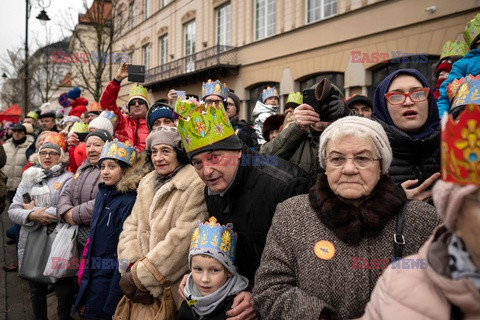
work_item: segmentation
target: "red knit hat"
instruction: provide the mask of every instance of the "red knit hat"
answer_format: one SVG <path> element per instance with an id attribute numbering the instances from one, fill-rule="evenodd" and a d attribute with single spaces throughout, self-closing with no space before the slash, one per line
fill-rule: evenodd
<path id="1" fill-rule="evenodd" d="M 436 71 L 437 76 L 441 71 L 445 71 L 450 72 L 452 68 L 452 62 L 448 60 L 444 60 L 437 66 Z"/>

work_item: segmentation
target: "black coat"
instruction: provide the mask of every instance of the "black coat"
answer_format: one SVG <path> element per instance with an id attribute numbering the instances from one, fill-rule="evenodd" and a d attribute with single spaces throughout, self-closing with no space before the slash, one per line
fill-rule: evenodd
<path id="1" fill-rule="evenodd" d="M 205 189 L 205 198 L 210 216 L 215 216 L 220 224 L 232 223 L 238 237 L 236 256 L 236 263 L 239 274 L 245 276 L 253 287 L 255 272 L 259 266 L 261 256 L 266 242 L 266 238 L 277 204 L 293 196 L 307 193 L 314 182 L 308 174 L 297 166 L 287 161 L 274 156 L 260 156 L 245 147 L 242 151 L 242 159 L 239 165 L 234 181 L 223 197 L 219 195 L 209 195 L 207 187 Z M 248 165 L 252 157 L 256 157 L 257 164 L 262 160 L 271 164 L 257 165 Z"/>
<path id="2" fill-rule="evenodd" d="M 430 135 L 421 139 L 413 139 L 404 132 L 394 126 L 388 125 L 379 120 L 386 132 L 392 148 L 393 156 L 393 161 L 388 171 L 393 180 L 396 184 L 400 184 L 407 180 L 418 179 L 420 184 L 422 183 L 433 174 L 440 171 L 440 151 L 441 139 L 440 126 Z"/>
<path id="3" fill-rule="evenodd" d="M 224 300 L 212 313 L 207 316 L 202 319 L 204 320 L 223 320 L 227 319 L 226 312 L 231 309 L 235 295 L 227 296 Z M 196 320 L 201 317 L 194 313 L 193 309 L 189 307 L 186 301 L 183 301 L 181 305 L 178 313 L 176 319 L 179 320 Z"/>

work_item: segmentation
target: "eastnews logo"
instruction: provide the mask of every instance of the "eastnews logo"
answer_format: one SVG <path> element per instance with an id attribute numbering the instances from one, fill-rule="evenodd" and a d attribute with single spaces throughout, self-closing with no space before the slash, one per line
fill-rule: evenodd
<path id="1" fill-rule="evenodd" d="M 428 269 L 428 259 L 393 258 L 390 259 L 386 258 L 380 259 L 374 258 L 370 259 L 358 257 L 352 257 L 352 269 L 358 270 L 361 269 L 386 269 L 391 262 L 391 269 Z"/>
<path id="2" fill-rule="evenodd" d="M 71 269 L 78 270 L 82 263 L 86 268 L 95 269 L 101 269 L 105 270 L 116 269 L 117 267 L 125 269 L 129 266 L 128 259 L 113 259 L 97 257 L 86 259 L 73 258 L 69 260 L 58 257 L 51 257 L 51 270 L 66 270 Z"/>
<path id="3" fill-rule="evenodd" d="M 391 59 L 389 59 L 389 52 L 376 52 L 370 53 L 358 51 L 351 51 L 351 62 L 354 63 L 428 63 L 428 53 L 403 53 L 400 51 L 391 51 Z"/>
<path id="4" fill-rule="evenodd" d="M 105 53 L 98 51 L 93 51 L 89 53 L 85 52 L 73 52 L 71 53 L 59 51 L 52 51 L 51 56 L 51 62 L 54 63 L 111 63 L 128 63 L 128 52 L 111 53 L 107 52 Z"/>

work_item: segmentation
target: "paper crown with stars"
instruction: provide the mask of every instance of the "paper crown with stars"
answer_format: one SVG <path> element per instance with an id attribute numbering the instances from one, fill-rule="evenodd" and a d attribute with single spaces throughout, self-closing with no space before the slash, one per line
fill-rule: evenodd
<path id="1" fill-rule="evenodd" d="M 135 147 L 130 146 L 129 141 L 123 142 L 118 141 L 118 139 L 114 139 L 114 140 L 105 144 L 102 150 L 100 157 L 100 161 L 107 159 L 112 159 L 120 161 L 130 166 L 133 166 L 137 159 L 137 152 Z"/>
<path id="2" fill-rule="evenodd" d="M 236 270 L 234 266 L 237 242 L 237 235 L 233 232 L 233 228 L 232 224 L 222 225 L 218 223 L 215 217 L 211 217 L 207 222 L 203 223 L 199 220 L 193 234 L 191 240 L 189 256 L 189 267 L 190 263 L 191 257 L 200 254 L 211 256 L 223 264 L 231 273 L 235 273 Z"/>
<path id="3" fill-rule="evenodd" d="M 223 84 L 218 80 L 217 79 L 214 83 L 210 78 L 207 82 L 203 82 L 202 85 L 202 100 L 204 100 L 206 96 L 212 95 L 216 95 L 220 97 L 224 100 L 226 100 L 228 95 L 228 89 L 226 85 L 227 84 Z"/>
<path id="4" fill-rule="evenodd" d="M 480 105 L 480 75 L 474 76 L 469 75 L 459 79 L 455 79 L 448 85 L 447 90 L 448 97 L 451 102 L 451 110 L 456 107 L 471 104 L 475 104 Z"/>
<path id="5" fill-rule="evenodd" d="M 262 102 L 264 103 L 267 99 L 271 97 L 275 97 L 279 98 L 278 92 L 276 88 L 277 87 L 267 87 L 267 88 L 263 90 L 262 95 Z"/>
<path id="6" fill-rule="evenodd" d="M 466 42 L 470 49 L 474 49 L 476 41 L 479 39 L 480 33 L 480 13 L 478 13 L 475 17 L 466 24 L 466 27 L 463 35 Z"/>
<path id="7" fill-rule="evenodd" d="M 458 41 L 446 41 L 442 48 L 441 55 L 439 60 L 442 61 L 444 58 L 456 56 L 464 56 L 469 50 L 469 49 L 466 43 L 456 40 Z"/>

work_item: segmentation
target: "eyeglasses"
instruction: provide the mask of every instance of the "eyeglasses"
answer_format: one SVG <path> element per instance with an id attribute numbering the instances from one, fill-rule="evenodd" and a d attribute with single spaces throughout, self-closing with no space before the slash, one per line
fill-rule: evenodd
<path id="1" fill-rule="evenodd" d="M 208 107 L 214 105 L 218 107 L 221 105 L 219 104 L 223 104 L 223 101 L 221 100 L 212 100 L 209 99 L 205 100 L 205 105 Z"/>
<path id="2" fill-rule="evenodd" d="M 395 91 L 390 92 L 385 94 L 385 97 L 387 101 L 391 104 L 396 105 L 403 104 L 405 101 L 407 96 L 414 102 L 418 102 L 426 100 L 428 96 L 430 89 L 428 88 L 420 88 L 406 93 Z"/>
<path id="3" fill-rule="evenodd" d="M 352 159 L 354 164 L 357 168 L 362 168 L 362 169 L 370 167 L 375 161 L 381 160 L 381 158 L 375 158 L 368 156 L 363 155 L 359 155 L 354 157 L 346 157 L 339 155 L 332 155 L 328 157 L 327 156 L 327 161 L 331 166 L 335 168 L 339 168 L 343 167 L 348 159 Z"/>
<path id="4" fill-rule="evenodd" d="M 223 155 L 219 153 L 210 153 L 202 155 L 201 159 L 196 159 L 191 162 L 192 166 L 196 169 L 199 170 L 203 168 L 204 164 L 208 164 L 213 165 L 220 163 L 223 159 Z"/>
<path id="5" fill-rule="evenodd" d="M 140 99 L 135 99 L 131 101 L 130 100 L 129 106 L 135 105 L 136 104 L 140 105 L 144 105 L 147 103 L 144 100 Z"/>
<path id="6" fill-rule="evenodd" d="M 60 156 L 61 155 L 57 152 L 52 151 L 48 152 L 46 151 L 43 151 L 39 152 L 39 153 L 41 157 L 46 157 L 48 154 L 48 156 L 53 158 L 54 157 Z"/>

